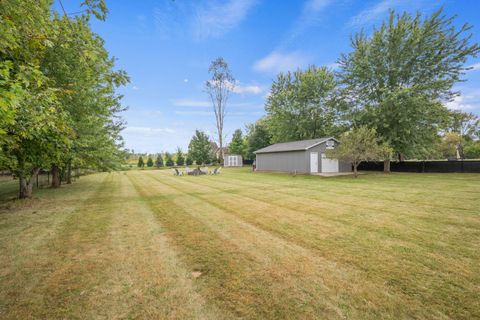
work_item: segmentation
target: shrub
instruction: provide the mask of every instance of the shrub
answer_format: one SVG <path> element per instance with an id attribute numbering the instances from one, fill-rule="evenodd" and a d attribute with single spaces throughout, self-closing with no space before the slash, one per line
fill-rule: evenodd
<path id="1" fill-rule="evenodd" d="M 174 162 L 171 154 L 167 152 L 166 154 L 165 152 L 166 166 L 174 166 L 175 163 Z"/>
<path id="2" fill-rule="evenodd" d="M 147 167 L 153 167 L 153 161 L 151 157 L 152 156 L 149 156 L 147 162 Z"/>
<path id="3" fill-rule="evenodd" d="M 144 163 L 143 157 L 141 155 L 138 160 L 137 166 L 140 168 L 143 168 L 145 164 Z"/>
<path id="4" fill-rule="evenodd" d="M 163 167 L 164 165 L 163 158 L 161 154 L 158 154 L 155 162 L 155 166 L 158 168 Z"/>

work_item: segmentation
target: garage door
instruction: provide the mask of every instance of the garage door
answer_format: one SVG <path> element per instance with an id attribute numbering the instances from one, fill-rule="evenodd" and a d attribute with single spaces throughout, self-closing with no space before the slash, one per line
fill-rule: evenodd
<path id="1" fill-rule="evenodd" d="M 325 154 L 322 154 L 321 161 L 321 169 L 322 173 L 335 173 L 339 172 L 339 167 L 338 160 L 336 159 L 331 159 L 327 158 Z"/>

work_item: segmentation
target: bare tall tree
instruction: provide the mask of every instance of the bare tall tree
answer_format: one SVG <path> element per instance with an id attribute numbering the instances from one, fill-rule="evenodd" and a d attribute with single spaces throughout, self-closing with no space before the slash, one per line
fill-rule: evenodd
<path id="1" fill-rule="evenodd" d="M 223 131 L 226 106 L 230 92 L 233 90 L 235 82 L 227 63 L 221 56 L 212 62 L 209 68 L 209 74 L 211 75 L 211 79 L 206 82 L 205 89 L 211 99 L 214 111 L 218 136 L 219 147 L 220 149 L 220 163 L 223 164 L 224 157 L 223 140 Z"/>

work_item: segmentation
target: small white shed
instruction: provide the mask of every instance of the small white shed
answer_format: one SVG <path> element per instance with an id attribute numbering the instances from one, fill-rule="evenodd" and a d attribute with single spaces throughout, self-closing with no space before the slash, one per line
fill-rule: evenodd
<path id="1" fill-rule="evenodd" d="M 224 163 L 224 167 L 242 167 L 243 165 L 243 160 L 241 155 L 239 155 L 231 154 L 233 155 L 225 154 Z"/>

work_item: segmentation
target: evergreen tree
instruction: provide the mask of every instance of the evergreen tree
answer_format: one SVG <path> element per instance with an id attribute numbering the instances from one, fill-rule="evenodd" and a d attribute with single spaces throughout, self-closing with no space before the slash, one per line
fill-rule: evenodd
<path id="1" fill-rule="evenodd" d="M 170 167 L 175 165 L 174 161 L 173 160 L 172 155 L 170 153 L 166 152 L 165 154 L 166 166 Z"/>
<path id="2" fill-rule="evenodd" d="M 212 145 L 209 138 L 207 134 L 200 130 L 196 130 L 195 134 L 192 138 L 189 144 L 189 149 L 188 153 L 192 160 L 196 162 L 197 165 L 205 164 L 211 162 L 214 157 L 213 151 L 212 149 Z"/>
<path id="3" fill-rule="evenodd" d="M 145 164 L 144 163 L 143 157 L 141 155 L 138 160 L 137 167 L 142 168 L 143 168 Z"/>
<path id="4" fill-rule="evenodd" d="M 154 164 L 152 159 L 150 155 L 148 157 L 147 163 L 147 167 L 153 167 L 153 163 Z"/>
<path id="5" fill-rule="evenodd" d="M 158 168 L 163 167 L 164 165 L 162 154 L 158 154 L 155 162 L 155 166 Z"/>
<path id="6" fill-rule="evenodd" d="M 183 166 L 185 163 L 185 158 L 182 151 L 180 147 L 177 148 L 176 158 L 176 162 L 178 166 Z"/>
<path id="7" fill-rule="evenodd" d="M 255 159 L 255 151 L 268 146 L 271 144 L 271 136 L 267 126 L 264 119 L 259 119 L 256 123 L 247 125 L 248 134 L 246 138 L 247 144 L 246 158 L 251 160 Z"/>
<path id="8" fill-rule="evenodd" d="M 232 139 L 231 143 L 230 143 L 228 148 L 230 154 L 236 154 L 240 155 L 245 156 L 246 147 L 246 143 L 242 135 L 242 133 L 241 129 L 237 129 L 234 133 Z"/>
<path id="9" fill-rule="evenodd" d="M 193 161 L 191 157 L 190 156 L 189 154 L 186 159 L 186 165 L 189 166 L 193 164 Z"/>

